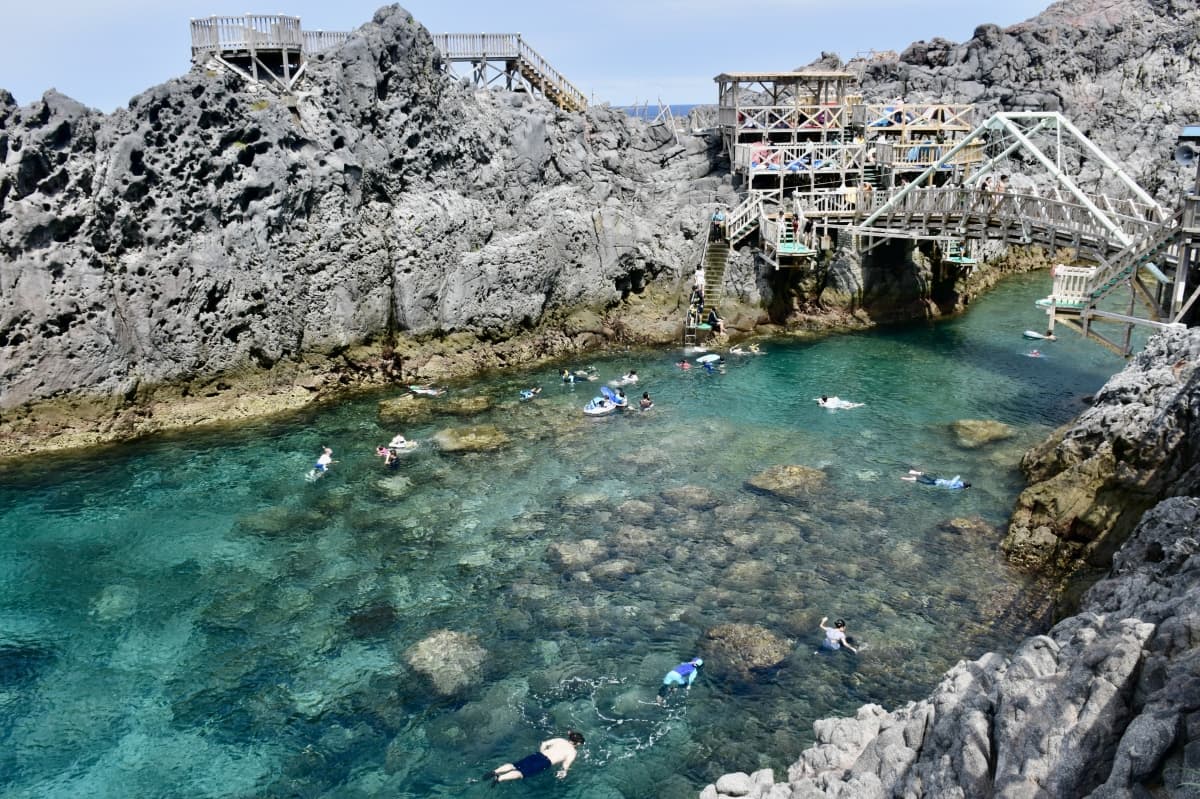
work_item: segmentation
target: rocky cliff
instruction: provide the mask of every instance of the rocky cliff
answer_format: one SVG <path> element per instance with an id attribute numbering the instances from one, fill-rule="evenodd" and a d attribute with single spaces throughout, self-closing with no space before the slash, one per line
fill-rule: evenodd
<path id="1" fill-rule="evenodd" d="M 1022 110 L 1061 111 L 1144 186 L 1169 207 L 1176 205 L 1181 187 L 1194 176 L 1172 164 L 1173 143 L 1182 125 L 1200 121 L 1200 7 L 1188 0 L 1060 0 L 1032 20 L 1006 28 L 988 24 L 979 26 L 970 40 L 958 44 L 941 38 L 914 43 L 898 56 L 882 56 L 856 64 L 863 70 L 863 87 L 869 96 L 888 96 L 976 103 L 983 112 Z M 1102 175 L 1084 173 L 1083 179 L 1093 178 L 1102 183 Z"/>
<path id="2" fill-rule="evenodd" d="M 411 340 L 458 335 L 449 352 L 475 344 L 497 366 L 507 357 L 489 345 L 558 318 L 558 335 L 541 342 L 548 352 L 582 346 L 604 326 L 600 313 L 651 285 L 669 286 L 698 260 L 705 220 L 703 204 L 733 197 L 725 179 L 712 173 L 716 142 L 635 122 L 607 107 L 570 115 L 529 94 L 477 90 L 441 73 L 430 36 L 402 7 L 383 9 L 342 47 L 310 61 L 308 75 L 294 96 L 280 96 L 209 65 L 135 97 L 126 109 L 104 116 L 54 92 L 22 109 L 0 91 L 0 409 L 13 421 L 39 401 L 88 394 L 110 402 L 114 413 L 169 385 L 184 399 L 224 391 L 240 374 L 284 372 L 288 385 L 306 355 L 336 356 L 358 345 L 388 341 L 399 361 Z M 594 310 L 572 324 L 569 312 Z"/>
<path id="3" fill-rule="evenodd" d="M 1110 521 L 1110 531 L 1090 544 L 1080 534 L 1059 544 L 1099 554 L 1118 538 L 1119 525 L 1138 513 L 1137 527 L 1112 558 L 1108 576 L 1087 590 L 1078 613 L 1016 647 L 1011 655 L 991 654 L 953 667 L 929 698 L 889 712 L 877 706 L 862 707 L 854 719 L 828 719 L 814 723 L 817 742 L 789 769 L 786 782 L 775 783 L 770 771 L 727 775 L 700 795 L 705 799 L 728 796 L 779 799 L 827 796 L 864 798 L 902 796 L 943 797 L 1190 797 L 1200 795 L 1200 529 L 1200 329 L 1162 333 L 1097 395 L 1094 406 L 1025 462 L 1036 476 L 1057 470 L 1069 484 L 1088 472 L 1106 477 L 1075 506 L 1086 517 Z"/>

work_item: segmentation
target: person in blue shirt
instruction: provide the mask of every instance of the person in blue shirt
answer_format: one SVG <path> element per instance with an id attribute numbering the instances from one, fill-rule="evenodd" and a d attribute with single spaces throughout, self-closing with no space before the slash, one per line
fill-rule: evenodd
<path id="1" fill-rule="evenodd" d="M 910 470 L 908 475 L 902 476 L 902 480 L 940 487 L 942 487 L 953 490 L 957 490 L 969 488 L 971 484 L 962 480 L 958 475 L 952 478 L 944 478 L 933 476 L 917 470 Z"/>
<path id="2" fill-rule="evenodd" d="M 684 686 L 688 691 L 697 676 L 699 668 L 703 665 L 703 660 L 698 657 L 680 664 L 673 669 L 664 677 L 656 699 L 659 704 L 663 703 L 667 695 L 671 693 L 679 686 Z"/>

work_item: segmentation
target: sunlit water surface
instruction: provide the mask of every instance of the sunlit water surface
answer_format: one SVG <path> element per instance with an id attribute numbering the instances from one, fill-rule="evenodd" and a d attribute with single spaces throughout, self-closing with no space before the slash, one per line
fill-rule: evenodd
<path id="1" fill-rule="evenodd" d="M 589 740 L 564 784 L 546 774 L 518 787 L 524 797 L 688 797 L 725 771 L 786 767 L 812 738 L 812 721 L 875 701 L 889 708 L 924 695 L 954 661 L 1010 645 L 1030 628 L 1020 595 L 1026 583 L 996 553 L 999 534 L 951 532 L 944 522 L 958 516 L 1001 527 L 1023 482 L 1015 466 L 1024 450 L 1074 415 L 1121 362 L 1068 332 L 1056 343 L 1024 342 L 1020 330 L 1043 324 L 1030 301 L 1048 288 L 1042 275 L 1009 281 L 955 321 L 834 337 L 815 342 L 764 341 L 765 357 L 730 358 L 724 374 L 677 369 L 678 350 L 646 351 L 592 361 L 605 381 L 635 367 L 658 405 L 651 411 L 591 420 L 580 412 L 599 384 L 563 387 L 553 367 L 453 386 L 449 396 L 491 395 L 498 405 L 472 420 L 441 416 L 403 431 L 424 443 L 391 474 L 372 452 L 396 430 L 378 421 L 378 395 L 269 423 L 158 438 L 68 458 L 46 457 L 0 471 L 0 794 L 10 797 L 443 797 L 485 794 L 478 775 L 573 726 Z M 708 668 L 691 691 L 659 708 L 652 699 L 663 674 L 682 659 L 706 653 L 705 630 L 727 622 L 758 624 L 792 644 L 779 667 L 745 676 Z M 408 662 L 415 645 L 441 629 L 467 635 L 466 665 L 445 659 L 468 683 L 447 695 Z M 774 463 L 809 465 L 828 474 L 828 489 L 799 504 L 750 491 L 746 480 Z M 512 437 L 500 451 L 465 455 L 439 452 L 428 440 L 437 430 L 469 422 L 496 424 Z M 957 445 L 948 424 L 962 418 L 996 419 L 1014 427 L 1012 439 L 972 450 Z M 845 617 L 862 655 L 814 656 L 820 616 Z M 917 486 L 898 478 L 913 467 L 966 477 L 974 486 L 964 493 Z M 592 562 L 564 568 L 549 544 L 598 540 Z M 316 483 L 304 479 L 323 443 L 340 462 Z M 823 392 L 866 403 L 857 410 L 829 412 L 812 400 Z M 517 390 L 538 383 L 546 390 L 533 402 L 518 403 Z"/>

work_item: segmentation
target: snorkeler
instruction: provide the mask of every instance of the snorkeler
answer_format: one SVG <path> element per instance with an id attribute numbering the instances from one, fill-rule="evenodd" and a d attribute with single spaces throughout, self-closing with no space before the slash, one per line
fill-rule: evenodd
<path id="1" fill-rule="evenodd" d="M 698 674 L 698 670 L 703 664 L 703 660 L 697 657 L 680 664 L 666 674 L 656 697 L 656 702 L 662 704 L 666 696 L 671 693 L 679 686 L 683 686 L 688 691 Z"/>
<path id="2" fill-rule="evenodd" d="M 538 774 L 554 765 L 562 765 L 555 776 L 560 779 L 564 779 L 577 756 L 577 748 L 585 743 L 583 735 L 577 731 L 569 730 L 566 738 L 552 738 L 541 743 L 538 752 L 531 754 L 513 763 L 506 763 L 495 769 L 484 774 L 484 779 L 499 782 L 518 780 Z"/>
<path id="3" fill-rule="evenodd" d="M 902 476 L 902 480 L 928 485 L 956 490 L 969 488 L 971 484 L 962 480 L 958 475 L 950 479 L 933 476 L 917 470 L 909 470 L 908 475 Z"/>

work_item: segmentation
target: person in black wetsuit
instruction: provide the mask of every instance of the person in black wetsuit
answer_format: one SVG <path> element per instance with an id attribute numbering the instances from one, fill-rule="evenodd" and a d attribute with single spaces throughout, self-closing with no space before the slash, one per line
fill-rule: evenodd
<path id="1" fill-rule="evenodd" d="M 584 743 L 584 736 L 576 731 L 570 730 L 565 738 L 552 738 L 541 743 L 538 752 L 531 754 L 513 763 L 507 763 L 484 774 L 484 779 L 499 782 L 516 780 L 532 776 L 548 769 L 555 765 L 561 766 L 556 775 L 560 779 L 565 778 L 577 755 L 577 748 Z"/>

